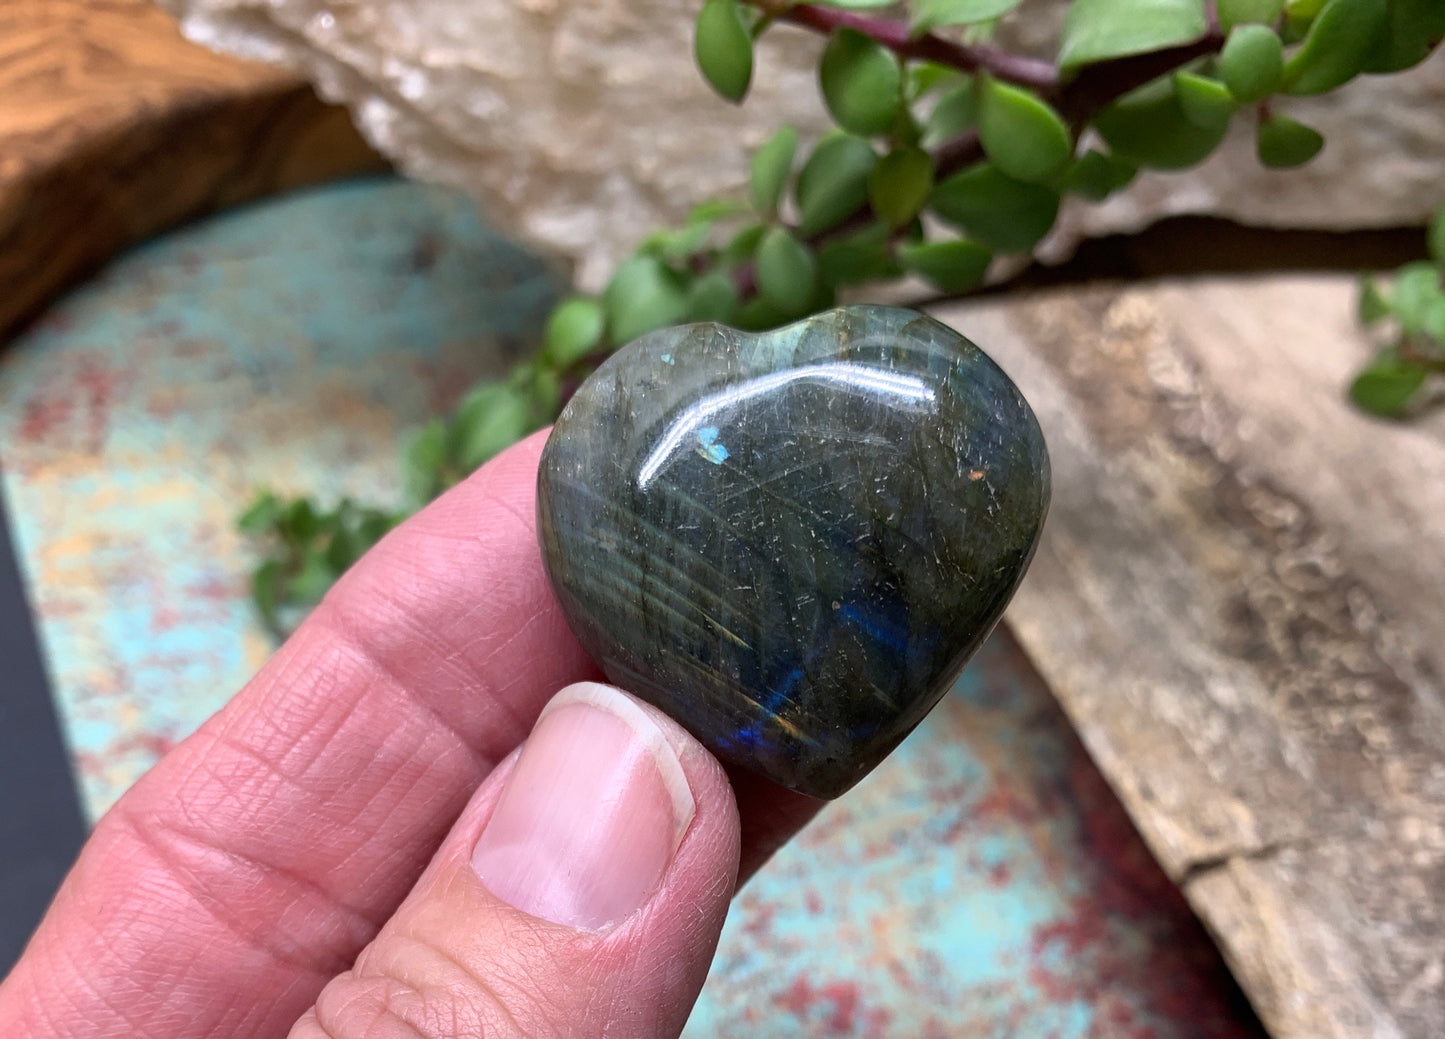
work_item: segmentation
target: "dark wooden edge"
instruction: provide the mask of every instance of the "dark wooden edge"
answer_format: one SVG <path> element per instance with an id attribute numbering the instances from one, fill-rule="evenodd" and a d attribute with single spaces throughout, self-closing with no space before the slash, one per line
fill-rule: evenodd
<path id="1" fill-rule="evenodd" d="M 16 216 L 0 239 L 0 340 L 7 339 L 61 291 L 87 276 L 120 250 L 184 222 L 239 203 L 352 174 L 386 169 L 387 165 L 358 135 L 344 110 L 323 104 L 308 86 L 283 84 L 255 93 L 176 108 L 140 124 L 112 128 L 11 189 L 6 202 Z"/>

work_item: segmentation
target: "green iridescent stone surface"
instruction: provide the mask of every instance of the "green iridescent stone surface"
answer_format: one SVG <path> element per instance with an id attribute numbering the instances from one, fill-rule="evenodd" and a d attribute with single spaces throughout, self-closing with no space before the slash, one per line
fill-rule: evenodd
<path id="1" fill-rule="evenodd" d="M 769 333 L 752 334 L 709 323 L 652 332 L 619 351 L 594 373 L 567 404 L 544 450 L 539 478 L 539 531 L 547 572 L 573 630 L 613 682 L 664 709 L 721 757 L 811 796 L 837 797 L 875 766 L 933 707 L 999 618 L 1032 557 L 1047 510 L 1050 465 L 1036 418 L 1013 383 L 983 352 L 948 327 L 912 311 L 873 305 L 838 308 Z"/>

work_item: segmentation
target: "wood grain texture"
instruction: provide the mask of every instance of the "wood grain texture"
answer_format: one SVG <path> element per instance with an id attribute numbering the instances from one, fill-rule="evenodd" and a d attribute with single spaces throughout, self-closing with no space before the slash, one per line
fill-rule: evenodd
<path id="1" fill-rule="evenodd" d="M 383 165 L 355 131 L 344 111 L 322 104 L 307 86 L 272 68 L 217 55 L 182 39 L 170 18 L 146 0 L 10 0 L 0 6 L 0 336 L 12 330 L 57 291 L 127 245 L 204 212 L 285 189 Z"/>
<path id="2" fill-rule="evenodd" d="M 1205 920 L 1272 1034 L 1282 1039 L 1435 1039 L 1445 1031 L 1445 640 L 1445 415 L 1403 426 L 1370 420 L 1348 407 L 1342 391 L 1370 349 L 1352 320 L 1353 284 L 1339 275 L 1167 282 L 1135 289 L 1087 288 L 941 308 L 939 315 L 989 350 L 1018 381 L 1040 415 L 1054 463 L 1054 501 L 1040 553 L 1007 618 L 1166 869 Z"/>

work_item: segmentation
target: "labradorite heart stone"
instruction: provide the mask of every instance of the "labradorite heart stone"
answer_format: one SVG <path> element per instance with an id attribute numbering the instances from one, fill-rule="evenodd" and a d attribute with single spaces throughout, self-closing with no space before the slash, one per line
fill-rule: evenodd
<path id="1" fill-rule="evenodd" d="M 914 311 L 853 305 L 756 336 L 712 323 L 655 331 L 617 352 L 584 383 L 563 411 L 545 448 L 539 478 L 539 531 L 547 572 L 573 630 L 612 681 L 667 711 L 720 757 L 814 797 L 837 797 L 875 766 L 933 707 L 1002 614 L 1034 551 L 1049 500 L 1049 464 L 1040 426 L 1014 384 L 983 352 L 949 328 Z"/>

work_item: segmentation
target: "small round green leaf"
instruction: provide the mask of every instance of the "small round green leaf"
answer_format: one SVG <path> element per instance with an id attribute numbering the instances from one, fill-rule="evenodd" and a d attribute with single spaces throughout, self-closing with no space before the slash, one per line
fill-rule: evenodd
<path id="1" fill-rule="evenodd" d="M 1398 271 L 1395 279 L 1392 310 L 1403 331 L 1411 335 L 1425 332 L 1433 311 L 1445 301 L 1445 288 L 1440 271 L 1431 263 L 1421 261 L 1405 265 Z"/>
<path id="2" fill-rule="evenodd" d="M 1281 36 L 1287 47 L 1303 41 L 1313 21 L 1325 4 L 1326 0 L 1286 0 Z"/>
<path id="3" fill-rule="evenodd" d="M 735 327 L 746 330 L 761 330 L 775 327 L 792 319 L 797 315 L 780 310 L 766 299 L 759 295 L 742 306 L 733 321 Z"/>
<path id="4" fill-rule="evenodd" d="M 1227 123 L 1202 127 L 1189 119 L 1174 88 L 1173 77 L 1164 77 L 1116 102 L 1097 117 L 1094 125 L 1114 153 L 1143 167 L 1170 170 L 1184 169 L 1200 163 L 1221 143 L 1227 129 Z"/>
<path id="5" fill-rule="evenodd" d="M 1185 71 L 1175 73 L 1175 92 L 1182 110 L 1189 121 L 1199 128 L 1212 129 L 1228 123 L 1237 109 L 1237 103 L 1229 88 L 1219 81 Z"/>
<path id="6" fill-rule="evenodd" d="M 822 283 L 832 286 L 843 286 L 893 277 L 900 273 L 889 247 L 892 229 L 886 222 L 878 221 L 859 231 L 848 235 L 832 238 L 820 247 L 818 253 L 819 278 Z"/>
<path id="7" fill-rule="evenodd" d="M 1426 372 L 1422 367 L 1403 361 L 1395 356 L 1386 353 L 1359 374 L 1350 387 L 1349 394 L 1353 402 L 1364 411 L 1384 417 L 1399 418 L 1405 413 L 1412 398 L 1425 382 Z"/>
<path id="8" fill-rule="evenodd" d="M 965 78 L 959 71 L 949 66 L 927 61 L 914 61 L 907 64 L 905 71 L 905 96 L 910 101 L 915 100 L 935 90 L 953 86 Z"/>
<path id="9" fill-rule="evenodd" d="M 1221 77 L 1232 95 L 1241 102 L 1251 103 L 1263 100 L 1279 88 L 1283 70 L 1283 45 L 1278 35 L 1268 26 L 1257 24 L 1238 25 L 1232 30 L 1220 54 L 1219 63 Z"/>
<path id="10" fill-rule="evenodd" d="M 739 300 L 738 291 L 731 277 L 718 269 L 696 279 L 688 291 L 686 306 L 686 319 L 693 321 L 710 321 L 729 322 L 737 310 Z"/>
<path id="11" fill-rule="evenodd" d="M 1439 298 L 1426 314 L 1423 329 L 1424 333 L 1432 339 L 1438 347 L 1445 347 L 1445 297 Z"/>
<path id="12" fill-rule="evenodd" d="M 1390 302 L 1382 294 L 1378 285 L 1373 278 L 1362 276 L 1359 281 L 1357 300 L 1357 322 L 1367 327 L 1382 320 L 1391 314 Z"/>
<path id="13" fill-rule="evenodd" d="M 874 168 L 868 179 L 869 204 L 877 216 L 895 226 L 901 226 L 912 220 L 923 207 L 933 187 L 934 177 L 933 159 L 921 149 L 900 149 L 883 157 Z"/>
<path id="14" fill-rule="evenodd" d="M 1130 182 L 1137 173 L 1137 167 L 1126 161 L 1096 150 L 1090 150 L 1073 164 L 1064 181 L 1064 190 L 1092 201 L 1101 201 Z"/>
<path id="15" fill-rule="evenodd" d="M 833 227 L 866 204 L 868 178 L 878 159 L 871 145 L 861 138 L 845 134 L 834 134 L 820 141 L 798 175 L 795 186 L 795 194 L 801 217 L 799 229 L 803 235 L 810 236 Z"/>
<path id="16" fill-rule="evenodd" d="M 753 205 L 760 215 L 770 217 L 775 213 L 790 174 L 798 142 L 798 132 L 793 126 L 783 126 L 754 153 L 751 163 L 750 192 Z"/>
<path id="17" fill-rule="evenodd" d="M 885 133 L 892 128 L 901 104 L 902 75 L 896 56 L 875 40 L 853 29 L 841 29 L 834 33 L 824 51 L 820 65 L 820 83 L 825 103 L 838 124 L 850 132 L 865 136 Z"/>
<path id="18" fill-rule="evenodd" d="M 726 264 L 735 265 L 744 263 L 752 259 L 761 240 L 767 229 L 766 224 L 754 224 L 743 228 L 737 232 L 722 252 L 722 259 Z"/>
<path id="19" fill-rule="evenodd" d="M 344 525 L 338 525 L 332 536 L 325 553 L 327 565 L 338 575 L 346 571 L 365 550 L 359 538 L 352 529 Z"/>
<path id="20" fill-rule="evenodd" d="M 1118 57 L 1151 52 L 1192 42 L 1204 36 L 1208 29 L 1204 0 L 1073 0 L 1066 13 L 1059 62 L 1065 70 Z"/>
<path id="21" fill-rule="evenodd" d="M 1364 71 L 1370 73 L 1390 73 L 1408 68 L 1424 60 L 1440 40 L 1445 39 L 1445 4 L 1437 0 L 1391 0 L 1386 23 L 1378 34 L 1365 61 Z"/>
<path id="22" fill-rule="evenodd" d="M 299 498 L 293 500 L 279 515 L 276 525 L 278 533 L 284 537 L 293 541 L 306 541 L 315 536 L 319 529 L 321 521 L 320 516 L 310 500 L 306 498 Z"/>
<path id="23" fill-rule="evenodd" d="M 1445 206 L 1435 214 L 1428 228 L 1428 245 L 1429 253 L 1437 263 L 1445 267 Z"/>
<path id="24" fill-rule="evenodd" d="M 911 23 L 914 33 L 925 33 L 939 26 L 970 25 L 1000 18 L 1018 6 L 1020 0 L 915 0 Z"/>
<path id="25" fill-rule="evenodd" d="M 708 220 L 690 223 L 679 229 L 665 229 L 652 233 L 639 244 L 636 252 L 673 260 L 684 260 L 694 254 L 702 245 L 710 233 L 712 225 Z"/>
<path id="26" fill-rule="evenodd" d="M 1073 141 L 1067 126 L 1059 115 L 1046 103 L 1029 91 L 986 77 L 980 83 L 979 126 L 980 140 L 989 159 L 1005 174 L 1025 182 L 1045 182 L 1061 171 L 1072 155 Z"/>
<path id="27" fill-rule="evenodd" d="M 404 514 L 393 514 L 374 509 L 368 509 L 362 517 L 358 526 L 358 535 L 367 545 L 373 545 L 377 542 L 389 531 L 399 524 L 404 517 Z"/>
<path id="28" fill-rule="evenodd" d="M 530 372 L 528 381 L 520 387 L 531 401 L 534 415 L 551 422 L 559 413 L 561 405 L 561 381 L 555 371 L 536 365 L 528 365 Z"/>
<path id="29" fill-rule="evenodd" d="M 564 300 L 553 310 L 544 332 L 545 358 L 558 369 L 569 368 L 595 350 L 601 342 L 605 327 L 606 318 L 601 305 L 594 299 L 578 296 L 573 296 Z"/>
<path id="30" fill-rule="evenodd" d="M 264 490 L 259 493 L 252 503 L 236 520 L 238 530 L 246 534 L 255 536 L 270 533 L 281 515 L 282 507 L 280 499 L 270 490 Z"/>
<path id="31" fill-rule="evenodd" d="M 747 93 L 753 68 L 753 39 L 744 22 L 736 0 L 706 0 L 697 20 L 694 44 L 696 61 L 705 78 L 720 95 L 734 102 L 740 102 Z"/>
<path id="32" fill-rule="evenodd" d="M 982 284 L 993 255 L 987 247 L 977 242 L 965 239 L 957 239 L 899 246 L 899 260 L 906 269 L 923 277 L 942 292 L 953 294 L 967 292 Z"/>
<path id="33" fill-rule="evenodd" d="M 324 552 L 319 546 L 310 545 L 302 553 L 300 568 L 288 580 L 285 593 L 286 597 L 297 604 L 308 604 L 318 602 L 340 575 L 329 563 Z"/>
<path id="34" fill-rule="evenodd" d="M 1222 30 L 1227 33 L 1237 25 L 1247 23 L 1274 24 L 1283 12 L 1285 0 L 1217 0 L 1216 9 Z"/>
<path id="35" fill-rule="evenodd" d="M 923 137 L 921 143 L 924 147 L 935 148 L 953 140 L 976 124 L 978 107 L 976 89 L 972 80 L 968 80 L 949 90 L 940 97 L 925 121 Z"/>
<path id="36" fill-rule="evenodd" d="M 1256 142 L 1259 159 L 1267 167 L 1278 169 L 1294 168 L 1306 164 L 1316 156 L 1324 146 L 1324 140 L 1318 131 L 1286 116 L 1273 115 L 1261 120 L 1257 128 Z"/>
<path id="37" fill-rule="evenodd" d="M 939 183 L 930 198 L 929 208 L 942 219 L 963 228 L 985 245 L 1002 252 L 1028 251 L 1048 233 L 1057 218 L 1060 201 L 1059 193 L 1046 186 L 1022 182 L 1007 176 L 990 163 L 980 163 Z"/>
<path id="38" fill-rule="evenodd" d="M 406 496 L 410 502 L 420 505 L 430 501 L 443 486 L 443 472 L 447 459 L 448 426 L 441 418 L 434 418 L 413 435 L 403 457 L 403 480 Z"/>
<path id="39" fill-rule="evenodd" d="M 525 394 L 507 385 L 493 383 L 482 386 L 470 393 L 459 407 L 452 421 L 452 438 L 449 454 L 461 472 L 470 472 L 519 440 L 534 428 L 532 408 Z"/>
<path id="40" fill-rule="evenodd" d="M 280 586 L 284 578 L 284 565 L 280 560 L 270 559 L 260 565 L 253 574 L 251 590 L 253 599 L 264 623 L 273 631 L 278 631 L 281 627 L 278 612 L 280 592 Z"/>
<path id="41" fill-rule="evenodd" d="M 747 207 L 742 203 L 732 199 L 713 198 L 697 203 L 690 211 L 687 218 L 687 225 L 713 222 L 726 218 L 743 215 L 747 212 Z"/>
<path id="42" fill-rule="evenodd" d="M 1389 0 L 1329 0 L 1314 19 L 1302 45 L 1284 66 L 1283 81 L 1285 89 L 1294 94 L 1316 94 L 1332 90 L 1363 72 L 1378 33 L 1387 24 Z"/>
<path id="43" fill-rule="evenodd" d="M 797 314 L 806 310 L 815 290 L 817 275 L 816 261 L 811 251 L 785 228 L 775 227 L 767 232 L 759 246 L 756 257 L 756 270 L 759 292 L 765 300 L 786 314 Z"/>
<path id="44" fill-rule="evenodd" d="M 602 295 L 612 342 L 620 347 L 646 332 L 679 321 L 686 312 L 686 298 L 677 276 L 654 256 L 636 256 L 621 264 Z"/>

